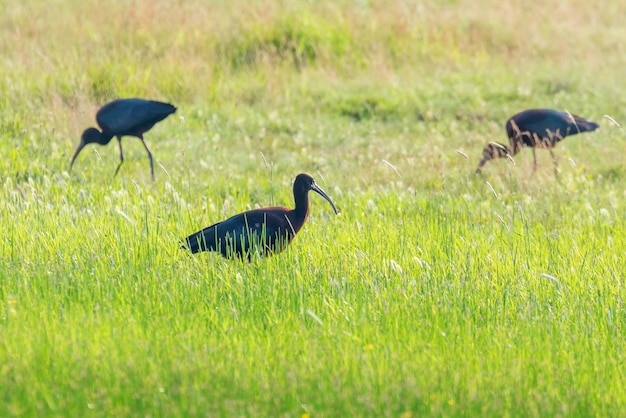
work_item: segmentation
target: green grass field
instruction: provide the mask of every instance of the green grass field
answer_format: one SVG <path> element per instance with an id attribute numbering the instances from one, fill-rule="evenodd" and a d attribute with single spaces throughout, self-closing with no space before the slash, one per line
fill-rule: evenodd
<path id="1" fill-rule="evenodd" d="M 454 0 L 390 1 L 192 1 L 138 0 L 134 2 L 58 0 L 48 2 L 0 0 L 0 375 L 0 416 L 74 417 L 275 416 L 291 417 L 554 416 L 625 416 L 626 133 L 607 118 L 626 124 L 626 5 L 619 2 Z M 340 216 L 318 195 L 312 195 L 311 217 L 286 251 L 273 257 L 244 264 L 207 253 L 191 256 L 178 248 L 181 237 L 242 211 L 269 205 L 293 206 L 291 183 L 299 172 L 310 172 L 338 205 Z M 600 131 L 566 138 L 555 149 L 562 171 L 555 177 L 549 152 L 538 149 L 539 169 L 532 175 L 532 152 L 526 149 L 515 157 L 516 165 L 505 159 L 488 162 L 480 176 L 473 173 L 488 141 L 507 142 L 503 126 L 510 115 L 534 107 L 568 110 L 601 124 Z M 116 178 L 117 145 L 86 147 L 69 173 L 69 162 L 84 129 L 95 124 L 95 111 L 117 97 L 143 97 L 174 103 L 179 110 L 145 135 L 156 159 L 156 181 L 152 183 L 146 154 L 138 139 L 124 138 L 125 162 Z"/>

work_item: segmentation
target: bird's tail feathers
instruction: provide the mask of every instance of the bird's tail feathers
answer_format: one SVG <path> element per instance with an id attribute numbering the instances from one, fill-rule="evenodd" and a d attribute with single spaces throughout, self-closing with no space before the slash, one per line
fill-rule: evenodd
<path id="1" fill-rule="evenodd" d="M 589 132 L 594 131 L 599 128 L 598 124 L 587 120 L 575 115 L 571 115 L 574 119 L 575 124 L 579 132 Z"/>
<path id="2" fill-rule="evenodd" d="M 593 131 L 599 128 L 599 125 L 596 123 L 585 119 L 579 116 L 566 111 L 567 115 L 568 115 L 569 123 L 575 126 L 573 133 L 570 128 L 570 134 L 582 132 L 588 132 Z"/>
<path id="3" fill-rule="evenodd" d="M 183 240 L 181 240 L 181 246 L 180 248 L 189 250 L 193 254 L 197 253 L 201 251 L 212 250 L 210 243 L 208 243 L 206 237 L 205 230 L 201 230 L 189 236 Z"/>

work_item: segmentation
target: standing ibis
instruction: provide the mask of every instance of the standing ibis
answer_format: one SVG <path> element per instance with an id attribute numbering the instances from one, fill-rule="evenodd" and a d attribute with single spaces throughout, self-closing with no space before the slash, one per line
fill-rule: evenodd
<path id="1" fill-rule="evenodd" d="M 134 136 L 141 140 L 150 160 L 152 178 L 154 181 L 154 167 L 152 154 L 144 140 L 143 134 L 148 131 L 157 123 L 176 111 L 176 107 L 167 103 L 135 98 L 121 99 L 110 102 L 99 109 L 96 115 L 96 120 L 102 131 L 92 127 L 85 130 L 82 135 L 80 143 L 71 161 L 70 171 L 78 155 L 87 144 L 94 143 L 106 146 L 114 136 L 118 139 L 120 154 L 120 162 L 115 172 L 116 176 L 124 160 L 121 142 L 122 136 Z"/>
<path id="2" fill-rule="evenodd" d="M 505 126 L 509 140 L 509 147 L 496 142 L 491 142 L 484 147 L 482 158 L 476 171 L 478 174 L 486 162 L 492 159 L 506 157 L 511 157 L 520 152 L 523 146 L 528 146 L 532 148 L 534 161 L 533 166 L 533 172 L 537 171 L 537 162 L 535 148 L 547 148 L 552 156 L 556 173 L 558 168 L 556 158 L 552 150 L 556 144 L 567 136 L 596 130 L 599 125 L 572 114 L 548 109 L 533 109 L 523 111 L 513 116 L 507 121 Z"/>
<path id="3" fill-rule="evenodd" d="M 256 249 L 262 257 L 283 251 L 301 229 L 309 214 L 309 205 L 308 192 L 313 191 L 319 194 L 330 203 L 336 214 L 339 213 L 330 197 L 318 186 L 310 174 L 302 173 L 296 177 L 293 186 L 293 191 L 295 203 L 295 209 L 290 209 L 283 207 L 271 207 L 252 210 L 242 213 L 208 227 L 187 237 L 184 244 L 181 248 L 185 248 L 194 253 L 202 251 L 217 251 L 227 258 L 246 258 L 250 260 Z"/>

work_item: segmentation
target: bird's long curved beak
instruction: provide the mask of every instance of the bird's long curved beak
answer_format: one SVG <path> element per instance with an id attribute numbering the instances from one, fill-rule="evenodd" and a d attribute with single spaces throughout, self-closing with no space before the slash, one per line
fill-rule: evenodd
<path id="1" fill-rule="evenodd" d="M 490 160 L 491 159 L 490 156 L 483 154 L 483 155 L 475 172 L 476 174 L 480 174 L 483 166 L 487 163 L 486 162 Z"/>
<path id="2" fill-rule="evenodd" d="M 79 145 L 72 158 L 70 166 L 70 172 L 77 157 L 82 150 L 85 146 L 85 143 L 81 140 L 80 144 Z"/>
<path id="3" fill-rule="evenodd" d="M 311 189 L 320 195 L 330 203 L 333 209 L 336 214 L 340 214 L 331 198 L 325 193 L 323 189 L 322 189 L 315 183 L 311 184 Z"/>

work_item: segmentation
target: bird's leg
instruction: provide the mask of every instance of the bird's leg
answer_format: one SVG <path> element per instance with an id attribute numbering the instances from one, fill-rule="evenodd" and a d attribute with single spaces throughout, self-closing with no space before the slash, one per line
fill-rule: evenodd
<path id="1" fill-rule="evenodd" d="M 533 175 L 536 172 L 537 168 L 537 164 L 536 151 L 535 147 L 532 147 L 533 155 L 533 160 L 534 158 L 533 165 Z"/>
<path id="2" fill-rule="evenodd" d="M 559 170 L 556 156 L 555 155 L 552 150 L 553 149 L 549 149 L 551 155 L 553 159 L 555 172 L 555 175 L 558 175 Z"/>
<path id="3" fill-rule="evenodd" d="M 115 172 L 114 176 L 116 176 L 118 173 L 121 166 L 124 161 L 124 157 L 121 142 L 121 138 L 122 137 L 118 136 L 117 137 L 120 153 L 120 162 Z"/>
<path id="4" fill-rule="evenodd" d="M 149 148 L 145 142 L 143 136 L 140 136 L 140 138 L 148 154 L 150 160 L 151 172 L 153 182 L 155 180 L 154 171 L 153 157 L 151 152 Z"/>

